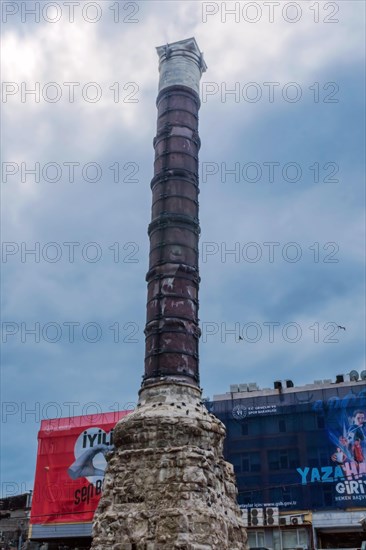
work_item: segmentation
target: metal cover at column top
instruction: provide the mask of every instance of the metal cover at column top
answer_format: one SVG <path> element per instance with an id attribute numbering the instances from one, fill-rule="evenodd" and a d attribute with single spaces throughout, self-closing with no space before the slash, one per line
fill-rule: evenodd
<path id="1" fill-rule="evenodd" d="M 164 45 L 156 48 L 160 60 L 159 67 L 160 76 L 159 81 L 159 92 L 163 89 L 172 86 L 181 85 L 186 86 L 192 89 L 199 95 L 199 84 L 202 73 L 206 71 L 207 67 L 201 52 L 194 37 Z"/>

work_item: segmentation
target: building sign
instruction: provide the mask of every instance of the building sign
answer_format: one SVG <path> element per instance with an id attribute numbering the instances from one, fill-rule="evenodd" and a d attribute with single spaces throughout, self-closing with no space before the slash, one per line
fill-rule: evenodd
<path id="1" fill-rule="evenodd" d="M 232 410 L 232 416 L 237 419 L 241 419 L 252 416 L 261 415 L 268 415 L 277 413 L 277 405 L 266 405 L 252 406 L 246 407 L 243 405 L 235 405 Z"/>
<path id="2" fill-rule="evenodd" d="M 39 436 L 35 482 L 31 513 L 31 524 L 70 523 L 91 522 L 94 512 L 100 498 L 106 463 L 105 455 L 113 448 L 113 429 L 118 420 L 132 411 L 115 412 L 42 421 Z"/>

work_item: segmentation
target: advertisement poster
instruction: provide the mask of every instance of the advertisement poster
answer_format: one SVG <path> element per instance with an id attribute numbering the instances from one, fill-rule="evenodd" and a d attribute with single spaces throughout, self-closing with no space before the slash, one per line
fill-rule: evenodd
<path id="1" fill-rule="evenodd" d="M 91 522 L 100 497 L 106 464 L 105 454 L 113 449 L 113 429 L 118 420 L 132 411 L 123 411 L 42 421 L 39 436 L 35 482 L 31 514 L 31 524 Z"/>
<path id="2" fill-rule="evenodd" d="M 218 416 L 228 428 L 225 446 L 226 458 L 234 465 L 237 481 L 239 502 L 244 508 L 259 507 L 280 507 L 282 511 L 304 509 L 324 510 L 346 508 L 366 508 L 366 386 L 363 381 L 347 387 L 335 385 L 322 388 L 310 388 L 303 391 L 253 396 L 249 394 L 243 399 L 231 399 L 208 403 L 209 410 Z"/>
<path id="3" fill-rule="evenodd" d="M 324 415 L 324 420 L 328 449 L 331 449 L 328 461 L 319 467 L 304 467 L 296 469 L 300 476 L 302 485 L 322 484 L 333 485 L 333 505 L 337 507 L 354 507 L 366 505 L 366 400 L 364 392 L 357 399 L 329 400 L 325 403 L 319 402 L 315 403 L 313 409 Z"/>

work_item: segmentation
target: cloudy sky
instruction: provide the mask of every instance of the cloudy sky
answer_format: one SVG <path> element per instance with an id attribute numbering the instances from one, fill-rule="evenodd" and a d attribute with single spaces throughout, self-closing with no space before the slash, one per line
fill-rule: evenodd
<path id="1" fill-rule="evenodd" d="M 256 382 L 262 387 L 271 387 L 274 380 L 290 378 L 298 385 L 365 368 L 364 253 L 364 3 L 359 1 L 315 2 L 220 2 L 178 1 L 88 2 L 40 2 L 38 15 L 35 2 L 3 2 L 2 205 L 2 385 L 3 487 L 8 492 L 32 489 L 40 419 L 131 408 L 136 399 L 143 372 L 146 283 L 151 194 L 158 72 L 156 46 L 195 36 L 209 67 L 201 82 L 200 134 L 202 142 L 200 157 L 201 288 L 200 293 L 201 352 L 201 383 L 206 397 L 226 392 L 232 383 Z"/>

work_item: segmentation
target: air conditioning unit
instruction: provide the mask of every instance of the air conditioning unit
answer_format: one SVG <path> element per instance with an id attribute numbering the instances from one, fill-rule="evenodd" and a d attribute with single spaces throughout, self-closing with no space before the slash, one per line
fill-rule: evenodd
<path id="1" fill-rule="evenodd" d="M 279 524 L 280 526 L 287 525 L 287 517 L 280 517 L 279 520 Z"/>
<path id="2" fill-rule="evenodd" d="M 257 384 L 258 383 L 248 383 L 248 390 L 249 392 L 253 391 L 257 391 L 259 388 Z"/>
<path id="3" fill-rule="evenodd" d="M 301 525 L 303 524 L 303 520 L 302 516 L 290 516 L 290 524 L 293 525 Z"/>
<path id="4" fill-rule="evenodd" d="M 248 390 L 248 384 L 239 384 L 239 391 L 242 392 L 247 392 Z"/>
<path id="5" fill-rule="evenodd" d="M 252 508 L 247 512 L 249 512 L 248 519 L 248 525 L 253 527 L 258 526 L 263 526 L 264 524 L 264 517 L 263 508 Z"/>
<path id="6" fill-rule="evenodd" d="M 279 522 L 279 511 L 278 507 L 268 507 L 264 509 L 264 525 L 271 526 L 278 526 Z"/>
<path id="7" fill-rule="evenodd" d="M 238 389 L 238 384 L 232 384 L 234 385 L 230 385 L 230 392 L 233 393 L 237 393 L 239 388 Z"/>
<path id="8" fill-rule="evenodd" d="M 248 509 L 241 509 L 241 515 L 245 526 L 248 526 Z"/>

